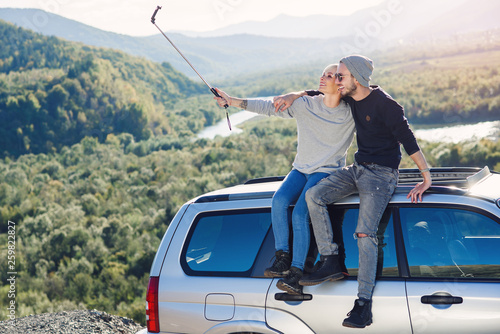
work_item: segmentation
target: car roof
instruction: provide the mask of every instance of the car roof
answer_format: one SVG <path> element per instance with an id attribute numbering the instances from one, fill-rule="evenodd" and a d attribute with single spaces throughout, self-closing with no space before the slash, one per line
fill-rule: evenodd
<path id="1" fill-rule="evenodd" d="M 492 171 L 491 172 L 487 166 L 483 168 L 467 167 L 445 167 L 431 168 L 430 171 L 433 182 L 431 187 L 427 192 L 452 194 L 461 195 L 471 195 L 495 201 L 500 198 L 500 173 Z M 284 176 L 274 176 L 248 180 L 243 184 L 233 186 L 210 192 L 193 199 L 193 202 L 198 203 L 248 199 L 271 198 L 282 183 Z M 395 192 L 407 192 L 419 182 L 424 181 L 418 169 L 400 169 L 399 173 L 398 188 Z"/>

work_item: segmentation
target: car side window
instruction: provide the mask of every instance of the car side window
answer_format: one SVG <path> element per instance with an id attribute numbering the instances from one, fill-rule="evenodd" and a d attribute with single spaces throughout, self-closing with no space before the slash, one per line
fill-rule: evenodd
<path id="1" fill-rule="evenodd" d="M 241 210 L 237 211 L 217 212 L 200 214 L 195 220 L 182 253 L 181 263 L 187 275 L 200 275 L 243 276 L 249 275 L 258 253 L 271 225 L 271 216 L 269 210 Z"/>
<path id="2" fill-rule="evenodd" d="M 334 208 L 331 212 L 331 219 L 334 232 L 334 240 L 339 246 L 339 254 L 341 258 L 343 253 L 342 244 L 345 249 L 345 266 L 350 276 L 355 276 L 358 274 L 359 260 L 359 252 L 357 244 L 357 240 L 354 236 L 357 224 L 359 213 L 359 208 Z M 378 254 L 377 277 L 399 277 L 393 224 L 392 209 L 388 208 L 383 215 L 379 224 L 379 228 L 377 233 L 378 245 Z M 336 239 L 335 235 L 343 234 L 343 240 Z"/>
<path id="3" fill-rule="evenodd" d="M 400 212 L 402 227 L 410 273 L 412 277 L 471 278 L 500 278 L 500 253 L 496 250 L 500 249 L 500 223 L 478 212 L 455 208 L 401 208 Z"/>

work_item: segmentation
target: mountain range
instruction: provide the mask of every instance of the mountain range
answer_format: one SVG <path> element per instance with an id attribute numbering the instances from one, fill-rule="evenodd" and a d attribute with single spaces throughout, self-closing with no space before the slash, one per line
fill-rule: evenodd
<path id="1" fill-rule="evenodd" d="M 235 34 L 249 34 L 273 37 L 300 38 L 318 38 L 325 39 L 348 36 L 361 32 L 371 37 L 375 36 L 379 39 L 386 40 L 391 40 L 395 38 L 406 38 L 415 34 L 420 35 L 419 31 L 422 27 L 433 26 L 442 21 L 444 17 L 449 16 L 457 18 L 448 27 L 448 33 L 462 29 L 461 18 L 469 15 L 472 8 L 477 12 L 485 11 L 493 15 L 492 7 L 499 8 L 492 0 L 483 1 L 457 0 L 422 0 L 418 1 L 402 0 L 387 0 L 378 5 L 358 11 L 348 16 L 332 15 L 314 15 L 303 17 L 295 17 L 287 15 L 280 15 L 273 19 L 266 22 L 251 21 L 232 25 L 212 31 L 197 33 L 187 31 L 181 32 L 189 36 L 206 37 L 223 36 Z M 496 19 L 491 15 L 490 19 L 482 23 L 487 26 L 496 25 Z"/>
<path id="2" fill-rule="evenodd" d="M 267 22 L 247 22 L 204 33 L 166 31 L 168 36 L 199 71 L 211 79 L 219 80 L 242 74 L 319 62 L 326 65 L 349 53 L 371 53 L 375 50 L 383 50 L 395 45 L 409 45 L 439 39 L 446 39 L 461 34 L 499 28 L 496 14 L 500 12 L 500 2 L 491 0 L 423 0 L 418 2 L 410 0 L 387 0 L 379 5 L 356 12 L 348 16 L 337 16 L 317 15 L 305 17 L 294 17 L 281 15 Z M 57 15 L 34 9 L 18 9 L 0 8 L 0 19 L 45 35 L 53 35 L 67 40 L 81 42 L 88 45 L 118 49 L 136 56 L 141 56 L 157 62 L 169 62 L 175 68 L 193 79 L 197 74 L 191 69 L 161 34 L 144 37 L 135 37 L 103 31 Z"/>

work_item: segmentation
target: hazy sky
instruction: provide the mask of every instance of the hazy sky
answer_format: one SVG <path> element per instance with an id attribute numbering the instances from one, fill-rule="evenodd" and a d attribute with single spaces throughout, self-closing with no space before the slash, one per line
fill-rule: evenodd
<path id="1" fill-rule="evenodd" d="M 224 0 L 179 0 L 175 1 L 155 0 L 0 0 L 0 7 L 23 8 L 37 8 L 108 31 L 135 36 L 153 35 L 157 33 L 156 28 L 151 24 L 150 19 L 157 5 L 162 6 L 156 21 L 159 27 L 166 31 L 174 30 L 191 31 L 208 31 L 244 21 L 267 21 L 281 14 L 296 16 L 304 16 L 316 14 L 339 15 L 348 15 L 358 10 L 379 4 L 384 0 L 358 0 L 354 1 L 340 0 Z M 35 20 L 38 18 L 27 18 Z"/>

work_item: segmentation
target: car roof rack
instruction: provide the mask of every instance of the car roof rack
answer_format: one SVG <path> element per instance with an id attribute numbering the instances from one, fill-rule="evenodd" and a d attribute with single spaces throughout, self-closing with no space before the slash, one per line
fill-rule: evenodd
<path id="1" fill-rule="evenodd" d="M 471 186 L 469 179 L 472 177 L 479 178 L 477 177 L 483 178 L 490 173 L 488 167 L 482 168 L 484 169 L 473 167 L 437 167 L 435 168 L 430 168 L 430 170 L 432 181 L 432 185 L 446 186 L 463 188 L 467 188 Z M 423 181 L 423 177 L 418 169 L 399 169 L 399 179 L 398 184 L 405 185 L 415 184 Z"/>
<path id="2" fill-rule="evenodd" d="M 438 167 L 430 169 L 432 180 L 432 187 L 427 191 L 436 193 L 465 194 L 475 184 L 493 174 L 499 174 L 498 172 L 490 171 L 488 167 L 481 168 L 471 167 Z M 256 188 L 248 192 L 241 189 L 235 192 L 231 190 L 226 192 L 224 189 L 216 193 L 206 194 L 201 196 L 194 200 L 194 203 L 215 202 L 234 200 L 270 198 L 274 195 L 275 188 L 273 187 Z M 408 188 L 413 186 L 417 183 L 423 181 L 422 175 L 418 169 L 403 169 L 399 169 L 399 180 L 397 192 L 406 192 Z M 267 177 L 251 179 L 245 182 L 244 185 L 251 185 L 282 181 L 286 176 L 275 176 L 271 177 Z"/>
<path id="3" fill-rule="evenodd" d="M 433 185 L 467 188 L 474 184 L 491 173 L 487 166 L 483 168 L 471 167 L 440 167 L 430 168 Z M 403 168 L 399 170 L 399 176 L 398 185 L 409 185 L 424 181 L 419 169 L 411 169 Z M 244 185 L 281 181 L 286 177 L 284 176 L 275 176 L 271 177 L 266 177 L 251 179 L 245 182 Z"/>

